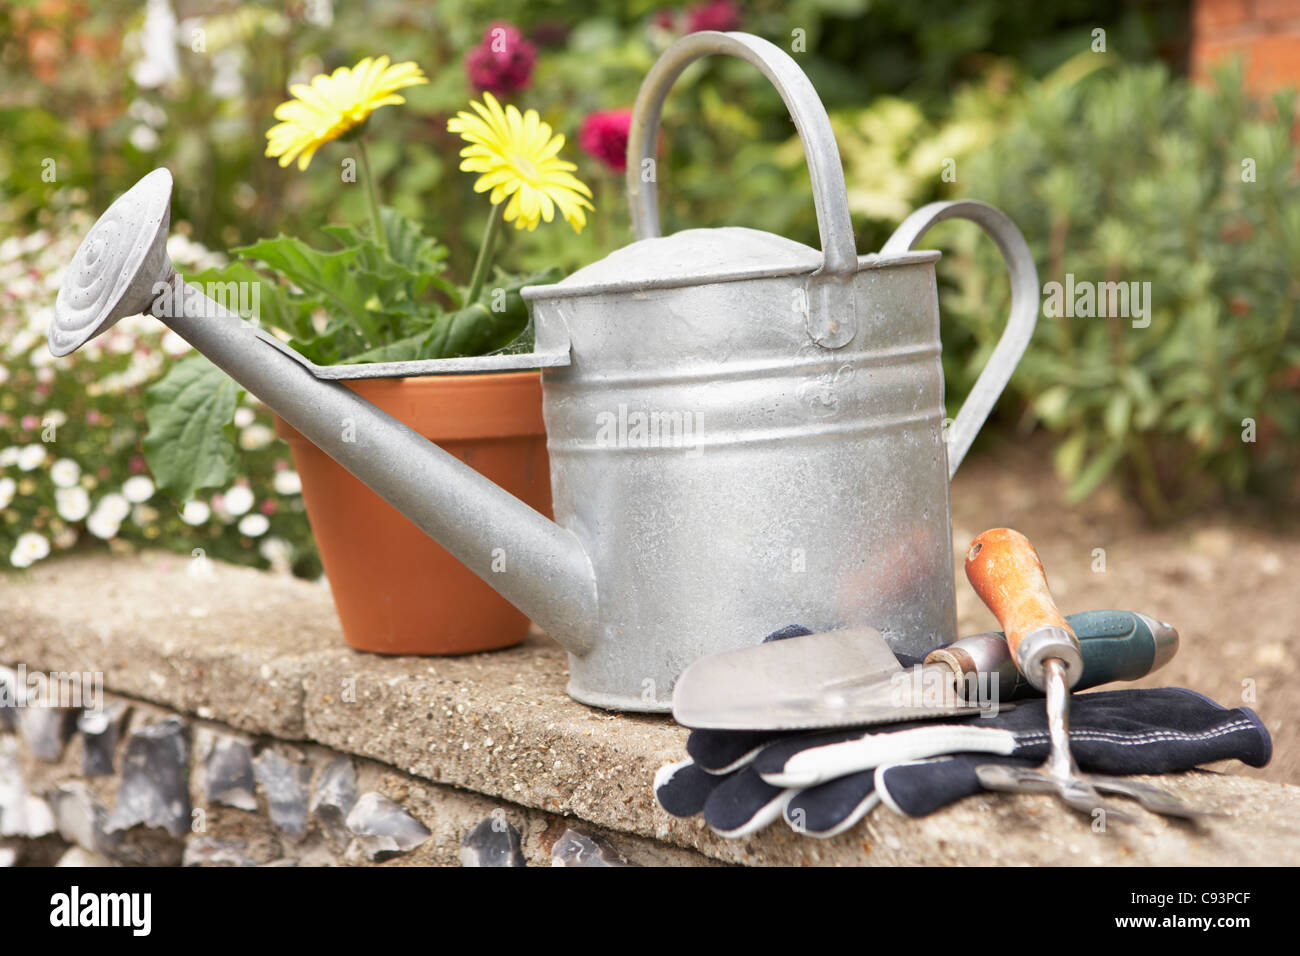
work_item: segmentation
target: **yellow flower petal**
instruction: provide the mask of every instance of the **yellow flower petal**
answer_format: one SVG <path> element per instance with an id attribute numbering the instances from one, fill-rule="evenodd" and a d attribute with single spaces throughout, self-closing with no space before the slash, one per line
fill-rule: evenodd
<path id="1" fill-rule="evenodd" d="M 315 152 L 325 143 L 338 138 L 365 122 L 374 111 L 387 105 L 400 105 L 406 101 L 397 90 L 428 82 L 420 67 L 412 61 L 391 65 L 388 56 L 367 57 L 351 68 L 342 65 L 330 74 L 314 76 L 309 84 L 295 84 L 289 89 L 294 98 L 278 105 L 272 114 L 280 123 L 268 130 L 266 157 L 279 157 L 280 165 L 285 167 L 297 157 L 299 168 L 305 170 Z"/>
<path id="2" fill-rule="evenodd" d="M 468 144 L 460 150 L 461 171 L 480 174 L 473 185 L 476 193 L 488 192 L 492 205 L 504 203 L 503 218 L 517 229 L 534 230 L 540 222 L 553 222 L 557 211 L 579 233 L 587 221 L 583 209 L 592 209 L 590 188 L 572 174 L 578 167 L 557 157 L 566 141 L 534 109 L 522 113 L 513 105 L 503 106 L 490 92 L 484 92 L 482 102 L 472 100 L 469 111 L 460 111 L 448 121 L 447 130 L 458 135 Z"/>

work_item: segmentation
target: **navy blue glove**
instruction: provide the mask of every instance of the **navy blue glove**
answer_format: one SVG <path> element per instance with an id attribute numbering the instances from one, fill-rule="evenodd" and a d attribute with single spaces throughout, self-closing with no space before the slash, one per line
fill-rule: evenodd
<path id="1" fill-rule="evenodd" d="M 990 717 L 953 718 L 831 731 L 775 732 L 692 731 L 687 743 L 688 760 L 662 767 L 653 784 L 658 802 L 672 815 L 687 817 L 702 813 L 709 826 L 724 837 L 741 837 L 782 818 L 797 832 L 827 838 L 850 828 L 882 800 L 898 813 L 919 817 L 981 790 L 974 768 L 992 762 L 1034 767 L 1042 763 L 1050 749 L 1044 700 L 1019 702 L 1015 709 Z M 1180 688 L 1094 692 L 1072 696 L 1070 747 L 1082 771 L 1116 775 L 1170 773 L 1225 759 L 1237 759 L 1258 768 L 1271 757 L 1271 739 L 1255 712 L 1246 707 L 1227 709 L 1195 691 Z"/>

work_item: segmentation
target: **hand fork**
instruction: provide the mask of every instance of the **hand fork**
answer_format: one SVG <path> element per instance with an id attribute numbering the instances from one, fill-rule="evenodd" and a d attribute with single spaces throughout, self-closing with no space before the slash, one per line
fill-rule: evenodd
<path id="1" fill-rule="evenodd" d="M 1083 774 L 1076 765 L 1069 746 L 1069 692 L 1082 675 L 1083 665 L 1077 637 L 1054 604 L 1040 560 L 1027 537 L 1011 529 L 993 529 L 977 537 L 968 551 L 965 564 L 970 584 L 999 619 L 1015 662 L 1030 683 L 1045 691 L 1050 750 L 1046 763 L 1035 769 L 989 764 L 977 767 L 977 777 L 986 789 L 1010 792 L 1055 792 L 1069 805 L 1090 816 L 1100 809 L 1106 819 L 1133 823 L 1133 816 L 1103 803 L 1099 790 L 1131 797 L 1153 812 L 1188 818 L 1211 814 L 1187 807 L 1175 795 L 1155 786 L 1118 777 Z"/>

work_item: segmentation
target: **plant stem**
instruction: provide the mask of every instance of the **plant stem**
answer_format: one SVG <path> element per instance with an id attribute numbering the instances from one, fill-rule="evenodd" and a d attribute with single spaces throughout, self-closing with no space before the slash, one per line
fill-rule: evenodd
<path id="1" fill-rule="evenodd" d="M 1170 506 L 1164 494 L 1151 456 L 1141 434 L 1130 434 L 1127 444 L 1138 481 L 1138 491 L 1147 512 L 1157 523 L 1165 523 L 1169 520 L 1171 512 Z"/>
<path id="2" fill-rule="evenodd" d="M 360 159 L 364 177 L 366 181 L 374 242 L 387 254 L 388 250 L 387 239 L 381 217 L 377 189 L 373 175 L 368 153 L 368 149 L 364 138 L 358 138 L 358 142 Z"/>
<path id="3" fill-rule="evenodd" d="M 493 205 L 485 230 L 472 275 L 469 290 L 464 305 L 469 306 L 476 302 L 481 291 L 492 257 L 492 249 L 504 212 L 504 202 Z"/>

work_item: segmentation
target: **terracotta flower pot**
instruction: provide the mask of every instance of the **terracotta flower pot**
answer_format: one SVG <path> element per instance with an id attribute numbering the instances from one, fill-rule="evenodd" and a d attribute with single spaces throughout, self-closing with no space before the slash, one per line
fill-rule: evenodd
<path id="1" fill-rule="evenodd" d="M 530 621 L 488 585 L 353 476 L 277 417 L 276 433 L 287 439 L 301 480 L 306 509 L 346 639 L 356 649 L 391 654 L 459 654 L 507 647 L 524 639 Z M 551 493 L 538 371 L 414 379 L 375 379 L 346 383 L 356 392 L 545 515 L 551 516 Z"/>

